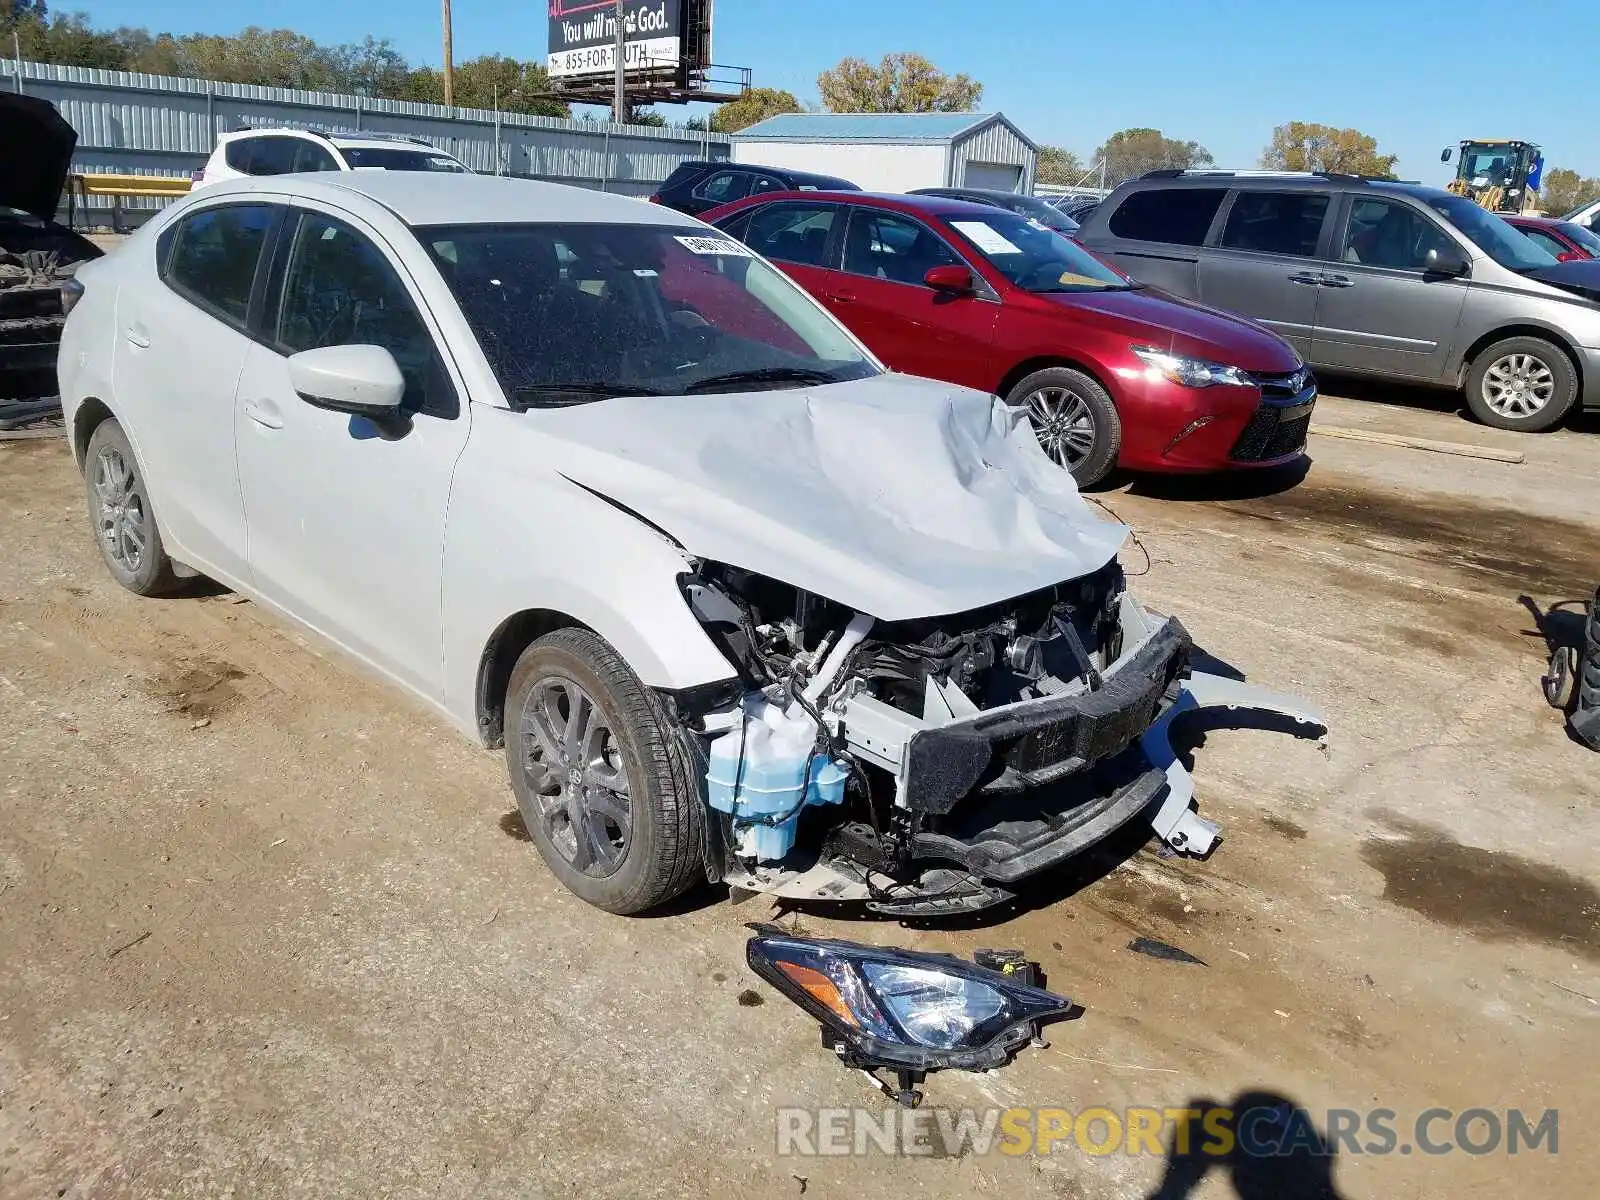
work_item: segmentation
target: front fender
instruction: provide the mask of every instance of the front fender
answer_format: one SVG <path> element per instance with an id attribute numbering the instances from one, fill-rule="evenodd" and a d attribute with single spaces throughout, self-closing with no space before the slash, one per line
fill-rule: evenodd
<path id="1" fill-rule="evenodd" d="M 679 590 L 678 577 L 690 568 L 688 555 L 659 531 L 552 473 L 509 467 L 520 438 L 479 438 L 477 425 L 456 472 L 447 527 L 443 569 L 445 703 L 455 723 L 476 732 L 477 676 L 484 648 L 509 617 L 531 610 L 553 611 L 587 627 L 609 642 L 647 686 L 676 691 L 729 680 L 736 672 L 706 634 Z"/>

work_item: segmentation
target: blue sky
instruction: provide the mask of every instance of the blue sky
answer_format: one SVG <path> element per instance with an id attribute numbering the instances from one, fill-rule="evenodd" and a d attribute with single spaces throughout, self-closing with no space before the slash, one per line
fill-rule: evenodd
<path id="1" fill-rule="evenodd" d="M 1359 128 L 1377 137 L 1382 152 L 1400 154 L 1400 175 L 1438 183 L 1448 177 L 1437 152 L 1463 138 L 1519 137 L 1540 142 L 1550 163 L 1600 176 L 1592 49 L 1586 48 L 1594 10 L 1573 0 L 1455 0 L 1341 0 L 1329 5 L 1282 0 L 1139 0 L 1131 4 L 1062 0 L 716 0 L 716 61 L 754 68 L 756 85 L 786 88 L 804 100 L 816 100 L 815 76 L 848 53 L 874 59 L 894 50 L 921 53 L 948 71 L 963 71 L 985 83 L 984 111 L 1002 110 L 1037 141 L 1064 145 L 1087 158 L 1110 132 L 1145 125 L 1208 146 L 1221 166 L 1253 166 L 1276 124 L 1294 119 Z M 82 6 L 98 25 L 134 24 L 175 32 L 232 32 L 248 24 L 290 27 L 328 43 L 389 36 L 412 61 L 440 61 L 438 0 L 396 4 L 386 0 L 278 0 L 268 7 L 220 0 L 92 0 Z M 546 6 L 533 0 L 513 7 L 481 0 L 454 0 L 456 58 L 492 52 L 539 59 L 546 49 Z M 58 12 L 81 6 L 57 0 Z"/>

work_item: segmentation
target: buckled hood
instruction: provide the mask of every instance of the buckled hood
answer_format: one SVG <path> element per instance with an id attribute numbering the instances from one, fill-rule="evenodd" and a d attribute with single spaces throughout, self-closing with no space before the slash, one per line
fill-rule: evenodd
<path id="1" fill-rule="evenodd" d="M 78 135 L 49 101 L 31 96 L 0 91 L 0 207 L 24 211 L 47 223 L 54 223 Z"/>
<path id="2" fill-rule="evenodd" d="M 663 530 L 693 555 L 755 571 L 887 621 L 967 611 L 1091 573 L 1114 557 L 1128 530 L 1091 512 L 1068 474 L 1046 457 L 1023 416 L 979 392 L 904 376 L 888 375 L 824 387 L 742 394 L 620 398 L 525 416 L 536 420 L 564 477 Z"/>

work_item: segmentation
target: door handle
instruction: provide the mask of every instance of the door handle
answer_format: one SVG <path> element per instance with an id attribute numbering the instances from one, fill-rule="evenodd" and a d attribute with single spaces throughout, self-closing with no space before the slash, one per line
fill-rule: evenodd
<path id="1" fill-rule="evenodd" d="M 125 338 L 132 345 L 139 348 L 149 348 L 151 344 L 151 339 L 148 333 L 141 325 L 134 324 L 125 328 Z"/>
<path id="2" fill-rule="evenodd" d="M 270 400 L 265 399 L 259 400 L 245 399 L 241 406 L 244 413 L 250 420 L 267 429 L 282 429 L 284 422 L 282 416 L 276 405 Z"/>
<path id="3" fill-rule="evenodd" d="M 1355 286 L 1354 279 L 1341 275 L 1323 275 L 1320 280 L 1323 286 L 1338 288 L 1349 288 Z"/>
<path id="4" fill-rule="evenodd" d="M 1322 278 L 1313 273 L 1307 272 L 1298 272 L 1287 277 L 1292 282 L 1315 286 L 1323 282 Z"/>

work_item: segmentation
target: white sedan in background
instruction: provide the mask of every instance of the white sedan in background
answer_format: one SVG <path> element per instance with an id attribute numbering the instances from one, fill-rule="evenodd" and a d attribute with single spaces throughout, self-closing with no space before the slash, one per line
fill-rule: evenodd
<path id="1" fill-rule="evenodd" d="M 786 896 L 862 901 L 889 913 L 967 911 L 1007 899 L 1009 884 L 1076 853 L 1142 813 L 1171 846 L 1204 853 L 1217 831 L 1189 810 L 1192 788 L 1166 743 L 1165 724 L 1186 706 L 1242 700 L 1224 681 L 1188 676 L 1189 639 L 1177 621 L 1149 618 L 1126 591 L 1115 557 L 1126 531 L 1093 515 L 1026 426 L 991 396 L 887 372 L 851 334 L 774 268 L 714 230 L 660 207 L 564 187 L 479 176 L 326 172 L 219 183 L 163 211 L 113 255 L 81 269 L 59 359 L 61 393 L 97 539 L 111 574 L 141 596 L 171 592 L 203 573 L 309 627 L 492 748 L 502 743 L 524 822 L 551 869 L 581 898 L 617 913 L 641 912 L 708 878 Z"/>

